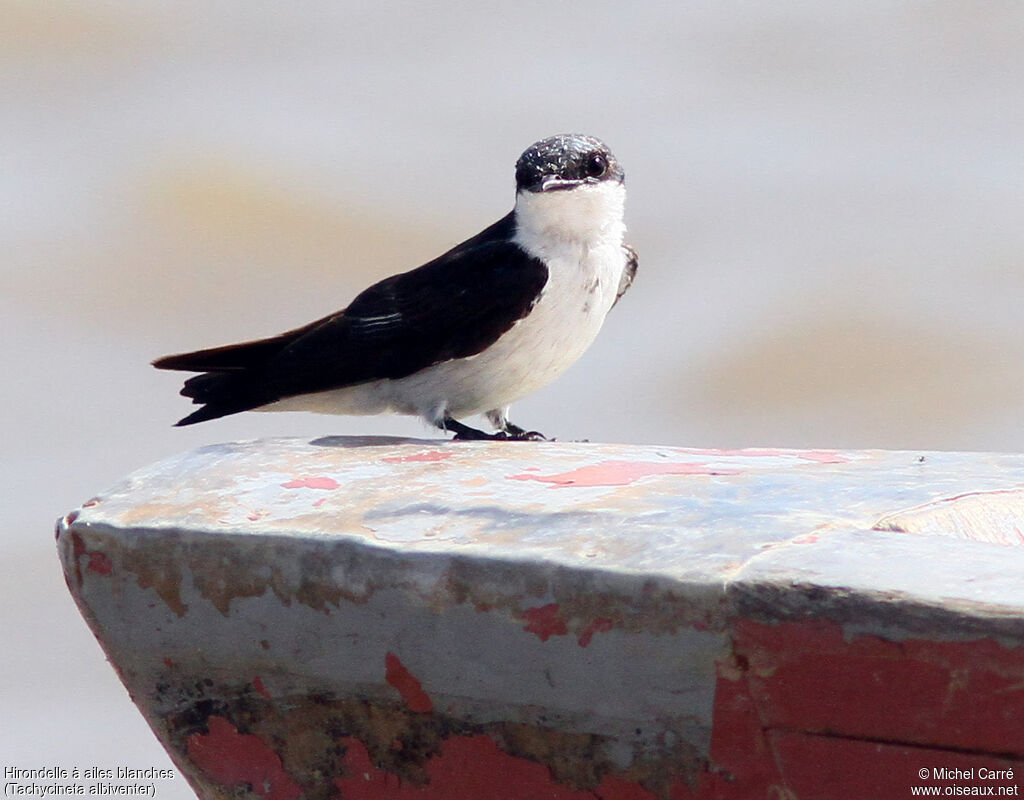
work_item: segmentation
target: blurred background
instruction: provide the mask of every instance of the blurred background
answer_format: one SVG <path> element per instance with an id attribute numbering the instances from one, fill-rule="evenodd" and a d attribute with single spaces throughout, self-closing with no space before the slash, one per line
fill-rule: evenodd
<path id="1" fill-rule="evenodd" d="M 629 238 L 640 254 L 640 274 L 588 355 L 555 384 L 515 406 L 513 420 L 560 438 L 709 447 L 739 446 L 1024 450 L 1024 101 L 1024 5 L 1011 0 L 971 2 L 586 2 L 304 3 L 0 0 L 0 199 L 5 547 L 1 568 L 0 766 L 164 766 L 168 764 L 66 594 L 53 548 L 52 521 L 135 468 L 200 444 L 242 438 L 369 433 L 434 436 L 416 420 L 249 414 L 179 430 L 170 426 L 190 408 L 177 394 L 181 376 L 147 366 L 158 355 L 279 333 L 342 307 L 369 282 L 428 260 L 508 212 L 514 199 L 513 162 L 530 143 L 553 133 L 578 130 L 605 138 L 627 170 Z M 157 785 L 162 800 L 192 797 L 182 779 Z"/>

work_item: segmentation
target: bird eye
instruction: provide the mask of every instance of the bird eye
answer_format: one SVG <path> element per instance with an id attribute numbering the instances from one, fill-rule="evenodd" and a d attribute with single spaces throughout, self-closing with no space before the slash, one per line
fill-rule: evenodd
<path id="1" fill-rule="evenodd" d="M 598 153 L 593 153 L 588 159 L 585 167 L 587 176 L 591 178 L 600 178 L 606 173 L 608 166 L 606 158 L 602 155 Z"/>

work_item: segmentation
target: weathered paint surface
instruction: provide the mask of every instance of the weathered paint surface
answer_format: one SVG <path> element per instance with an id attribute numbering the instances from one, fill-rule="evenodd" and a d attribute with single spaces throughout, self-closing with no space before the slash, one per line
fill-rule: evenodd
<path id="1" fill-rule="evenodd" d="M 204 798 L 582 798 L 606 800 L 709 798 L 880 798 L 908 796 L 922 769 L 945 766 L 1024 770 L 1024 547 L 1024 457 L 1011 455 L 761 450 L 724 451 L 566 443 L 483 443 L 327 438 L 309 442 L 282 440 L 211 446 L 144 469 L 60 521 L 57 540 L 71 592 L 139 706 L 197 792 Z"/>

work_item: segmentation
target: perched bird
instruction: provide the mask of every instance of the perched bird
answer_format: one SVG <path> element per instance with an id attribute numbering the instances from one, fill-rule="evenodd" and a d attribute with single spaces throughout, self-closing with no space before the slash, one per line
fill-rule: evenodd
<path id="1" fill-rule="evenodd" d="M 554 381 L 594 340 L 610 309 L 630 286 L 637 267 L 636 253 L 624 242 L 624 171 L 604 143 L 587 135 L 569 134 L 545 138 L 525 151 L 516 164 L 517 195 L 513 211 L 483 231 L 421 267 L 383 280 L 360 293 L 347 308 L 297 329 L 270 338 L 160 358 L 152 363 L 156 368 L 202 372 L 185 381 L 181 394 L 203 406 L 176 423 L 188 425 L 248 410 L 302 410 L 341 414 L 400 413 L 419 416 L 458 439 L 544 439 L 508 421 L 509 404 Z M 490 434 L 466 425 L 458 419 L 483 413 L 498 432 Z"/>

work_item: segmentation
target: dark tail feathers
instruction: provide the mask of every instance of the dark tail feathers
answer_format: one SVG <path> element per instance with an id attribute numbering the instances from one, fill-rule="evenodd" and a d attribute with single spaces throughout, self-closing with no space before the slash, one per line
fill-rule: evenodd
<path id="1" fill-rule="evenodd" d="M 177 422 L 176 426 L 185 426 L 253 409 L 278 399 L 267 394 L 264 382 L 257 379 L 259 367 L 275 355 L 292 340 L 294 334 L 284 334 L 277 337 L 187 353 L 172 355 L 155 360 L 152 365 L 159 369 L 194 371 L 202 373 L 186 380 L 180 393 L 202 407 Z"/>

